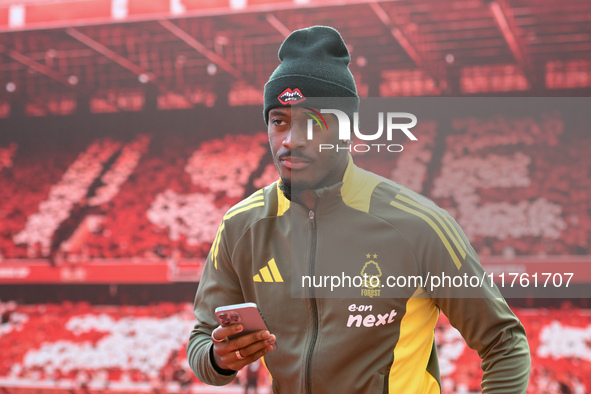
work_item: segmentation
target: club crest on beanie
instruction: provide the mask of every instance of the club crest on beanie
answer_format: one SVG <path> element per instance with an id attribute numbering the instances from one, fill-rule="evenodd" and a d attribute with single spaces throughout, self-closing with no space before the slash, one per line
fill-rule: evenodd
<path id="1" fill-rule="evenodd" d="M 350 57 L 347 47 L 339 32 L 332 27 L 322 26 L 314 26 L 292 32 L 285 40 L 279 49 L 278 56 L 281 63 L 275 70 L 266 84 L 264 90 L 264 120 L 268 124 L 268 112 L 273 108 L 304 103 L 311 106 L 319 105 L 315 98 L 341 97 L 350 99 L 339 108 L 349 114 L 357 111 L 359 101 L 355 81 L 349 69 Z"/>

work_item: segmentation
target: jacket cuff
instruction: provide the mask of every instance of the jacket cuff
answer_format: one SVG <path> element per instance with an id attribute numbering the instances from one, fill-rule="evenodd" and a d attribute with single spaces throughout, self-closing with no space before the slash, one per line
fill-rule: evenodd
<path id="1" fill-rule="evenodd" d="M 233 370 L 227 369 L 223 369 L 216 364 L 213 352 L 213 344 L 210 348 L 209 355 L 210 361 L 212 366 L 217 373 L 221 375 L 228 376 L 232 376 L 234 375 L 238 372 Z"/>

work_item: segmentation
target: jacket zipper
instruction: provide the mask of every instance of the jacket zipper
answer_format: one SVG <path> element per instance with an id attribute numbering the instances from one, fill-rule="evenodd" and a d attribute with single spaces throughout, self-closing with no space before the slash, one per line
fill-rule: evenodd
<path id="1" fill-rule="evenodd" d="M 313 331 L 312 338 L 307 357 L 305 374 L 306 380 L 306 392 L 312 394 L 312 389 L 311 377 L 312 357 L 318 334 L 318 311 L 317 302 L 315 298 L 315 293 L 313 285 L 310 289 L 310 298 L 313 314 Z M 317 236 L 316 223 L 315 214 L 313 210 L 309 210 L 309 226 L 312 236 L 312 240 L 310 252 L 310 276 L 313 277 L 315 269 L 315 260 Z"/>

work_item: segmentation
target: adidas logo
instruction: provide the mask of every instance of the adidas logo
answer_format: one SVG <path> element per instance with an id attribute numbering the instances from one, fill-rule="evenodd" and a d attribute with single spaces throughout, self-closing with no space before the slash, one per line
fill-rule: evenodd
<path id="1" fill-rule="evenodd" d="M 267 265 L 259 270 L 260 274 L 256 274 L 253 278 L 254 282 L 284 282 L 273 257 L 267 264 Z"/>

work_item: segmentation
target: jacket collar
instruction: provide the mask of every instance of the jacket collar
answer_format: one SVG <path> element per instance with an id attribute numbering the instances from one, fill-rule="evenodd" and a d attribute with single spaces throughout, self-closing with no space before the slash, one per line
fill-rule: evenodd
<path id="1" fill-rule="evenodd" d="M 323 200 L 332 197 L 337 197 L 342 198 L 346 205 L 368 212 L 371 193 L 382 180 L 375 175 L 357 167 L 354 163 L 352 156 L 349 153 L 347 166 L 342 181 L 331 186 L 319 188 L 312 191 L 318 198 Z M 284 195 L 279 188 L 279 180 L 276 187 L 278 195 L 278 215 L 282 214 L 290 207 L 290 202 Z"/>

